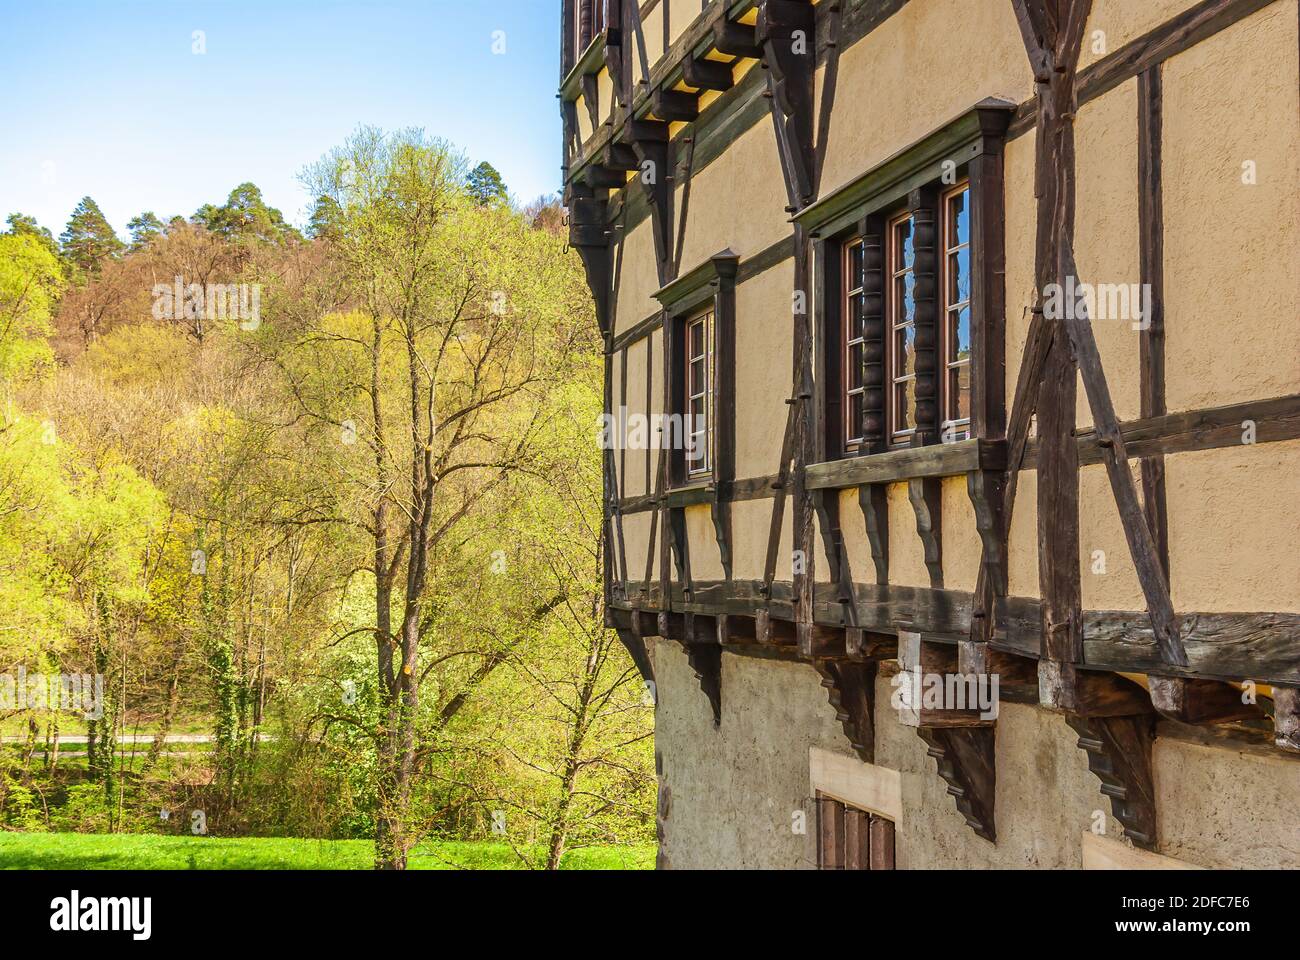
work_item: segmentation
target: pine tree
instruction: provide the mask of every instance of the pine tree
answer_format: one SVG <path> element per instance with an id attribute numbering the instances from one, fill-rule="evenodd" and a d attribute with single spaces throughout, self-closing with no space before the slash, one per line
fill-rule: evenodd
<path id="1" fill-rule="evenodd" d="M 493 204 L 506 202 L 508 196 L 506 188 L 500 174 L 491 164 L 483 161 L 468 174 L 466 184 L 471 196 L 479 206 L 488 206 Z"/>
<path id="2" fill-rule="evenodd" d="M 120 255 L 125 245 L 118 237 L 98 206 L 91 197 L 86 196 L 78 203 L 60 239 L 63 254 L 73 264 L 86 272 L 97 272 L 101 263 L 106 259 Z"/>

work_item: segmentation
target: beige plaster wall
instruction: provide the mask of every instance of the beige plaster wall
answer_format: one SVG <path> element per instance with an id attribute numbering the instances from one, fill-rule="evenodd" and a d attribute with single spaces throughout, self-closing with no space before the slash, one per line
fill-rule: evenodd
<path id="1" fill-rule="evenodd" d="M 1164 180 L 1167 397 L 1171 412 L 1298 392 L 1300 388 L 1300 330 L 1296 306 L 1300 290 L 1300 132 L 1300 76 L 1297 61 L 1297 16 L 1295 0 L 1280 0 L 1167 62 L 1164 73 Z M 1243 184 L 1243 164 L 1253 161 L 1257 183 Z"/>
<path id="2" fill-rule="evenodd" d="M 1093 0 L 1080 55 L 1080 68 L 1085 67 L 1113 52 L 1196 4 L 1201 0 Z"/>
<path id="3" fill-rule="evenodd" d="M 807 868 L 815 865 L 814 814 L 809 777 L 809 748 L 816 747 L 853 756 L 816 675 L 810 666 L 723 654 L 721 726 L 717 726 L 678 643 L 654 640 L 652 650 L 657 681 L 656 748 L 661 764 L 662 866 L 674 868 Z M 993 844 L 976 837 L 966 825 L 914 729 L 901 725 L 888 702 L 894 687 L 883 675 L 876 683 L 877 765 L 900 772 L 903 808 L 897 827 L 897 864 L 900 868 L 981 867 L 1080 868 L 1081 836 L 1101 810 L 1108 837 L 1123 835 L 1072 731 L 1061 717 L 1037 707 L 1004 703 L 998 720 L 996 753 L 998 842 Z M 1153 750 L 1159 834 L 1158 852 L 1204 867 L 1300 867 L 1300 762 L 1250 746 L 1207 745 L 1160 737 Z M 796 811 L 803 811 L 807 833 L 793 831 Z"/>
<path id="4" fill-rule="evenodd" d="M 689 199 L 686 205 L 687 225 L 681 260 L 682 274 L 715 254 L 729 248 L 744 259 L 789 236 L 792 230 L 785 210 L 786 198 L 775 136 L 771 122 L 759 122 L 741 135 L 721 157 L 691 175 Z M 680 181 L 676 185 L 675 208 L 679 217 L 685 197 L 685 184 Z M 783 301 L 789 304 L 788 289 Z"/>
<path id="5" fill-rule="evenodd" d="M 793 324 L 789 308 L 793 281 L 793 262 L 792 258 L 738 285 L 736 289 L 736 477 L 745 478 L 773 474 L 778 470 L 788 408 L 785 402 L 792 392 L 792 348 Z"/>
<path id="6" fill-rule="evenodd" d="M 990 96 L 999 96 L 1018 103 L 1032 96 L 1032 76 L 1011 4 L 946 0 L 923 0 L 909 3 L 864 38 L 841 52 L 836 97 L 831 121 L 822 182 L 826 192 L 850 180 Z"/>
<path id="7" fill-rule="evenodd" d="M 654 295 L 660 287 L 651 222 L 648 217 L 625 234 L 623 243 L 621 268 L 618 264 L 617 248 L 615 252 L 615 266 L 619 269 L 616 305 L 615 332 L 623 332 L 660 310 Z"/>

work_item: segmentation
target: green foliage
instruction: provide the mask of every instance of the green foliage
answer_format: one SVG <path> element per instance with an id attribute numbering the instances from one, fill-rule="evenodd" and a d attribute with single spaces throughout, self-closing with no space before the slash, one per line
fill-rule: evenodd
<path id="1" fill-rule="evenodd" d="M 41 379 L 51 371 L 54 356 L 47 339 L 52 330 L 51 318 L 61 285 L 60 262 L 38 236 L 32 233 L 0 234 L 0 383 L 1 399 L 8 399 L 13 388 L 28 381 Z"/>
<path id="2" fill-rule="evenodd" d="M 60 237 L 61 248 L 64 256 L 84 273 L 96 273 L 105 260 L 119 256 L 125 247 L 93 199 L 87 196 L 82 198 L 73 212 L 65 230 Z"/>
<path id="3" fill-rule="evenodd" d="M 508 195 L 505 185 L 498 171 L 490 163 L 483 161 L 471 170 L 466 179 L 467 187 L 472 198 L 477 205 L 484 206 L 507 202 Z"/>
<path id="4" fill-rule="evenodd" d="M 291 225 L 287 223 L 278 209 L 266 205 L 260 189 L 254 184 L 246 182 L 235 187 L 229 195 L 225 204 L 218 207 L 208 203 L 200 207 L 193 217 L 194 222 L 229 240 L 280 244 L 302 239 L 301 234 Z"/>
<path id="5" fill-rule="evenodd" d="M 155 239 L 162 235 L 165 229 L 163 222 L 151 211 L 145 211 L 128 221 L 127 227 L 131 235 L 131 250 L 138 250 L 146 246 Z"/>
<path id="6" fill-rule="evenodd" d="M 0 833 L 0 862 L 12 869 L 137 869 L 146 870 L 211 869 L 338 870 L 369 868 L 374 861 L 373 845 L 368 841 L 327 841 L 291 838 L 232 839 L 215 837 L 143 835 L 27 834 Z M 515 850 L 505 843 L 436 842 L 417 847 L 411 858 L 412 869 L 522 869 L 525 865 Z M 566 858 L 560 869 L 587 870 L 651 869 L 654 864 L 655 848 L 641 845 L 596 847 L 574 850 Z"/>

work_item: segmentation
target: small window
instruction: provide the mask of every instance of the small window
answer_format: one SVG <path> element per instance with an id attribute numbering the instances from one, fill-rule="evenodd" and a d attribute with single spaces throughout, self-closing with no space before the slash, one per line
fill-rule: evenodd
<path id="1" fill-rule="evenodd" d="M 863 440 L 865 388 L 865 294 L 864 243 L 859 239 L 846 246 L 844 268 L 846 289 L 842 315 L 845 319 L 843 351 L 844 365 L 842 382 L 845 386 L 843 437 L 846 450 L 856 449 Z"/>
<path id="2" fill-rule="evenodd" d="M 711 309 L 686 321 L 685 328 L 685 352 L 686 366 L 683 435 L 685 439 L 685 461 L 688 480 L 710 475 L 712 467 L 711 447 L 712 433 L 713 381 L 713 313 Z"/>
<path id="3" fill-rule="evenodd" d="M 916 367 L 916 329 L 914 221 L 909 213 L 891 221 L 889 225 L 889 246 L 890 282 L 887 294 L 887 315 L 890 319 L 891 443 L 905 443 L 915 431 Z"/>
<path id="4" fill-rule="evenodd" d="M 895 825 L 890 819 L 844 803 L 819 791 L 817 795 L 817 869 L 828 870 L 891 870 L 895 868 Z"/>
<path id="5" fill-rule="evenodd" d="M 942 201 L 943 224 L 942 295 L 942 354 L 946 381 L 942 389 L 947 393 L 944 402 L 943 436 L 958 440 L 969 436 L 971 411 L 971 278 L 970 199 L 969 183 L 964 183 L 945 194 Z"/>

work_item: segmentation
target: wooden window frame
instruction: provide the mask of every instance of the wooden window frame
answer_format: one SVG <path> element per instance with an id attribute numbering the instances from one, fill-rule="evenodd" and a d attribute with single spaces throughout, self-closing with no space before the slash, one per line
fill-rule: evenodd
<path id="1" fill-rule="evenodd" d="M 861 334 L 855 337 L 852 333 L 853 298 L 865 295 L 865 265 L 861 279 L 855 275 L 853 259 L 855 249 L 860 251 L 865 263 L 865 238 L 858 236 L 844 243 L 841 249 L 842 293 L 840 299 L 840 338 L 841 430 L 842 444 L 845 451 L 856 452 L 863 442 L 865 433 L 862 412 L 865 408 L 867 388 L 865 369 L 866 340 L 865 317 Z M 858 387 L 853 387 L 852 350 L 854 346 L 861 346 L 864 366 Z M 853 396 L 861 396 L 863 405 L 855 424 Z"/>
<path id="2" fill-rule="evenodd" d="M 715 361 L 715 309 L 711 305 L 680 320 L 684 353 L 684 394 L 681 399 L 682 437 L 685 442 L 684 465 L 686 480 L 692 482 L 711 477 L 715 460 L 713 445 L 715 436 L 714 421 L 714 389 L 716 384 Z M 694 329 L 702 327 L 701 354 L 693 353 Z M 697 425 L 692 404 L 699 399 L 703 410 L 703 425 Z M 702 436 L 702 451 L 698 457 L 688 456 L 694 449 L 696 436 Z M 698 382 L 694 370 L 697 361 L 703 361 L 703 383 Z"/>
<path id="3" fill-rule="evenodd" d="M 1012 102 L 989 98 L 798 212 L 793 219 L 808 232 L 815 253 L 813 293 L 816 400 L 815 462 L 867 456 L 930 444 L 1001 439 L 1005 434 L 1005 216 L 1003 156 L 1006 133 L 1017 108 Z M 916 407 L 908 411 L 910 423 L 899 424 L 895 384 L 896 346 L 890 245 L 897 237 L 888 225 L 903 218 L 905 209 L 915 217 L 917 321 Z M 947 251 L 951 197 L 961 190 L 969 191 L 969 417 L 956 418 L 952 370 L 959 370 L 949 316 Z M 846 327 L 851 323 L 849 295 L 860 289 L 851 272 L 848 250 L 866 240 L 864 314 L 867 318 L 862 426 L 853 423 L 850 360 Z"/>
<path id="4" fill-rule="evenodd" d="M 817 790 L 816 860 L 818 870 L 893 870 L 896 864 L 896 826 L 894 820 Z"/>
<path id="5" fill-rule="evenodd" d="M 735 449 L 735 289 L 739 258 L 729 250 L 721 251 L 653 294 L 664 309 L 663 324 L 667 342 L 664 354 L 665 413 L 679 416 L 681 443 L 674 443 L 669 452 L 668 487 L 702 487 L 716 488 L 734 481 Z M 689 328 L 706 316 L 707 422 L 705 465 L 692 465 L 685 455 L 685 441 L 689 433 L 689 405 L 692 389 L 688 340 Z"/>
<path id="6" fill-rule="evenodd" d="M 968 240 L 964 243 L 954 241 L 951 208 L 953 199 L 963 193 L 967 195 L 966 214 L 970 219 L 972 193 L 970 180 L 967 176 L 941 194 L 939 201 L 941 228 L 939 276 L 939 305 L 940 327 L 939 333 L 941 382 L 939 396 L 941 405 L 940 428 L 943 435 L 954 440 L 967 439 L 971 434 L 971 416 L 955 416 L 959 411 L 956 401 L 961 393 L 953 388 L 953 371 L 963 366 L 971 370 L 972 380 L 975 368 L 973 340 L 970 355 L 964 360 L 957 358 L 953 316 L 965 308 L 973 314 L 975 293 L 971 277 L 967 277 L 968 295 L 966 300 L 953 300 L 950 266 L 952 256 L 964 248 L 968 249 L 967 270 L 971 272 L 976 256 L 973 231 L 968 227 Z M 968 389 L 973 396 L 973 382 Z"/>
<path id="7" fill-rule="evenodd" d="M 886 319 L 885 353 L 886 373 L 885 419 L 887 426 L 886 445 L 892 448 L 909 446 L 917 430 L 915 401 L 910 412 L 912 426 L 903 426 L 899 419 L 902 406 L 899 401 L 900 387 L 906 392 L 905 384 L 912 382 L 914 398 L 917 373 L 915 365 L 915 345 L 917 340 L 919 319 L 914 307 L 911 317 L 899 322 L 897 311 L 900 306 L 897 290 L 899 281 L 911 275 L 915 290 L 916 270 L 915 252 L 912 263 L 899 268 L 900 250 L 900 228 L 906 223 L 911 240 L 915 243 L 915 218 L 912 211 L 903 211 L 890 216 L 886 223 L 886 280 L 884 292 L 884 312 Z M 910 328 L 912 333 L 914 367 L 912 373 L 900 373 L 903 356 L 899 348 L 899 332 Z"/>

